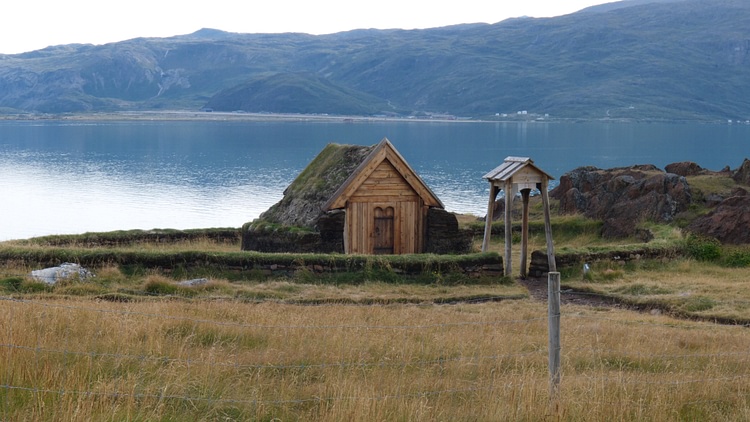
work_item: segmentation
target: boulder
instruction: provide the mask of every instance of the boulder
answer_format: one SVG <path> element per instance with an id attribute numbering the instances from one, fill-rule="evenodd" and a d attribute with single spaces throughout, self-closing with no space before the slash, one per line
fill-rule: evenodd
<path id="1" fill-rule="evenodd" d="M 602 232 L 603 237 L 620 238 L 636 235 L 636 226 L 644 221 L 670 222 L 679 213 L 687 209 L 692 199 L 690 188 L 684 176 L 665 172 L 652 165 L 639 165 L 635 166 L 604 170 L 593 167 L 581 167 L 563 175 L 558 186 L 550 192 L 550 196 L 559 200 L 559 210 L 560 214 L 581 213 L 587 217 L 604 221 Z"/>
<path id="2" fill-rule="evenodd" d="M 705 173 L 706 171 L 696 163 L 687 161 L 688 162 L 683 162 L 673 163 L 666 166 L 665 169 L 666 172 L 676 174 L 683 177 L 700 175 Z"/>
<path id="3" fill-rule="evenodd" d="M 95 276 L 89 270 L 74 263 L 64 263 L 59 266 L 47 268 L 39 270 L 33 270 L 31 273 L 31 277 L 36 280 L 51 285 L 53 285 L 61 281 L 76 279 L 82 281 Z"/>
<path id="4" fill-rule="evenodd" d="M 706 175 L 729 176 L 731 177 L 734 173 L 728 165 L 718 171 L 714 171 L 703 168 L 696 163 L 688 161 L 683 162 L 679 162 L 666 165 L 665 170 L 667 173 L 671 173 L 686 177 L 693 176 Z"/>
<path id="5" fill-rule="evenodd" d="M 693 233 L 718 239 L 720 242 L 730 244 L 746 244 L 750 243 L 750 196 L 746 190 L 740 188 L 734 190 L 731 196 L 721 202 L 710 213 L 695 220 L 688 226 L 687 230 Z"/>
<path id="6" fill-rule="evenodd" d="M 746 157 L 743 162 L 739 168 L 735 171 L 733 175 L 733 179 L 738 183 L 750 186 L 750 161 Z"/>

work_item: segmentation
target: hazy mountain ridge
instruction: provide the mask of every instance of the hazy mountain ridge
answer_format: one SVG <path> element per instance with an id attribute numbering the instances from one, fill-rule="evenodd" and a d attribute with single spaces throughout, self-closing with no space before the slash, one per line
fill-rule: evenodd
<path id="1" fill-rule="evenodd" d="M 0 55 L 0 112 L 69 112 L 211 108 L 215 110 L 350 114 L 384 114 L 447 113 L 461 116 L 482 117 L 525 110 L 554 117 L 717 120 L 750 118 L 750 8 L 750 3 L 742 0 L 662 0 L 655 3 L 633 0 L 619 4 L 596 6 L 571 15 L 545 19 L 511 19 L 495 24 L 469 24 L 422 30 L 357 30 L 321 36 L 302 34 L 237 34 L 208 29 L 170 38 L 141 38 L 99 46 L 85 45 L 57 46 L 18 55 Z"/>

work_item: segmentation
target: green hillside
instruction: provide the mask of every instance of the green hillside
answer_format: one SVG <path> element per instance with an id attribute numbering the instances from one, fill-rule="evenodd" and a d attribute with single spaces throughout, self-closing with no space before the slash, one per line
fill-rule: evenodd
<path id="1" fill-rule="evenodd" d="M 547 114 L 555 118 L 705 120 L 750 120 L 750 2 L 743 0 L 662 0 L 651 3 L 641 0 L 592 7 L 570 15 L 543 19 L 523 18 L 506 20 L 495 24 L 470 24 L 422 30 L 360 30 L 317 36 L 302 34 L 238 34 L 206 29 L 188 35 L 165 38 L 142 38 L 104 45 L 65 45 L 17 55 L 0 55 L 0 110 L 7 112 L 55 113 L 129 110 L 198 109 L 206 107 L 220 111 L 352 114 L 357 115 L 389 114 L 404 115 L 435 113 L 480 118 L 527 110 L 530 116 Z"/>

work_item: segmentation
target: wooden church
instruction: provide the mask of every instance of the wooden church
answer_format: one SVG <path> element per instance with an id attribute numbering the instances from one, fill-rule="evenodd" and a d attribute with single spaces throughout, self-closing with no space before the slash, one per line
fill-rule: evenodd
<path id="1" fill-rule="evenodd" d="M 442 253 L 469 252 L 471 241 L 464 232 L 460 234 L 455 216 L 445 211 L 443 204 L 411 167 L 388 139 L 384 138 L 380 143 L 369 147 L 332 144 L 327 145 L 285 191 L 283 199 L 261 215 L 259 219 L 243 228 L 243 249 L 273 252 L 287 251 L 302 252 L 339 252 L 353 254 L 403 254 L 429 252 Z M 314 234 L 307 248 L 298 241 L 286 245 L 281 239 L 268 239 L 269 231 L 260 229 L 267 224 L 306 228 L 320 237 L 316 245 Z"/>

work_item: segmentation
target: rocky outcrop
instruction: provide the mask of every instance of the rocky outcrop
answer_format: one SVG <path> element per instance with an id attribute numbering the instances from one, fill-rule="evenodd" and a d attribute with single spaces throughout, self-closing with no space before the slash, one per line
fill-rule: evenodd
<path id="1" fill-rule="evenodd" d="M 604 170 L 593 167 L 581 167 L 562 176 L 558 187 L 551 191 L 550 196 L 559 200 L 559 210 L 560 214 L 581 213 L 587 217 L 603 221 L 602 236 L 612 238 L 628 237 L 634 235 L 638 224 L 644 221 L 671 222 L 677 213 L 687 210 L 692 198 L 690 188 L 684 176 L 665 172 L 652 165 L 641 165 L 629 167 Z"/>
<path id="2" fill-rule="evenodd" d="M 666 165 L 665 170 L 667 173 L 671 173 L 686 177 L 704 175 L 732 176 L 733 172 L 728 165 L 718 171 L 714 171 L 703 168 L 696 163 L 688 161 L 683 162 L 679 162 Z"/>
<path id="3" fill-rule="evenodd" d="M 738 188 L 733 191 L 731 196 L 718 204 L 715 209 L 706 215 L 698 218 L 691 223 L 688 227 L 688 231 L 704 236 L 712 237 L 718 239 L 721 243 L 736 244 L 746 244 L 750 243 L 750 194 L 742 188 Z"/>
<path id="4" fill-rule="evenodd" d="M 733 177 L 734 181 L 738 183 L 750 186 L 750 161 L 746 157 L 743 162 L 739 168 L 734 172 Z"/>
<path id="5" fill-rule="evenodd" d="M 676 174 L 683 177 L 694 176 L 703 174 L 707 171 L 696 163 L 687 161 L 689 162 L 683 162 L 673 163 L 666 166 L 665 169 L 666 172 Z"/>

